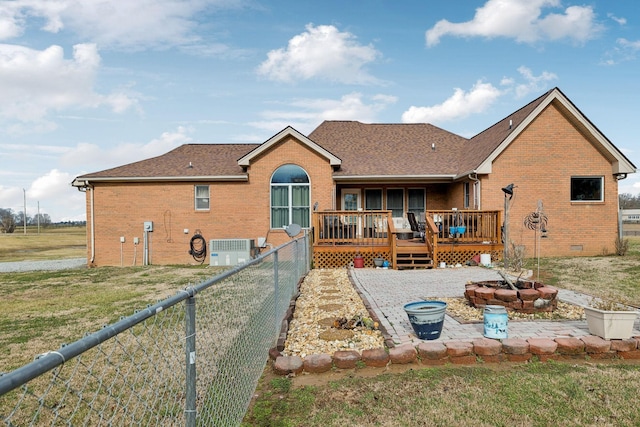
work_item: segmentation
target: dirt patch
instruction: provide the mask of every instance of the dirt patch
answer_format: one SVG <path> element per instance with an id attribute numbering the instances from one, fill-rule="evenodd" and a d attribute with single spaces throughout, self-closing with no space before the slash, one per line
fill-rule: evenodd
<path id="1" fill-rule="evenodd" d="M 347 340 L 353 337 L 354 333 L 352 330 L 338 329 L 331 328 L 324 331 L 319 334 L 318 337 L 323 340 L 328 341 L 343 340 Z"/>
<path id="2" fill-rule="evenodd" d="M 325 305 L 320 305 L 318 308 L 327 312 L 333 312 L 342 309 L 343 305 L 339 304 L 323 304 Z"/>

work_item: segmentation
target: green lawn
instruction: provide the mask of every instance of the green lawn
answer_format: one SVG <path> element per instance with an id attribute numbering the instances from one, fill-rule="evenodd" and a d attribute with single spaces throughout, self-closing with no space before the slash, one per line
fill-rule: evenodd
<path id="1" fill-rule="evenodd" d="M 544 363 L 427 367 L 416 364 L 402 371 L 366 368 L 345 372 L 296 378 L 274 377 L 267 368 L 256 392 L 257 397 L 244 422 L 245 426 L 389 426 L 418 425 L 441 426 L 640 426 L 640 408 L 635 402 L 640 391 L 640 364 L 614 363 L 600 364 L 587 360 L 574 363 Z M 50 272 L 4 273 L 0 282 L 0 371 L 6 371 L 33 360 L 34 355 L 74 340 L 147 304 L 212 275 L 212 270 L 202 267 L 149 266 L 145 267 L 108 267 Z M 627 256 L 541 259 L 541 281 L 558 286 L 633 303 L 640 306 L 640 285 L 637 279 L 640 267 L 640 238 L 634 238 Z M 86 257 L 85 228 L 70 230 L 48 230 L 40 233 L 0 235 L 0 261 Z M 537 260 L 528 260 L 528 268 L 537 269 Z"/>
<path id="2" fill-rule="evenodd" d="M 428 367 L 416 364 L 397 373 L 390 373 L 383 369 L 368 368 L 296 378 L 276 377 L 267 368 L 256 393 L 256 398 L 244 421 L 245 426 L 464 426 L 640 426 L 640 407 L 635 403 L 640 392 L 640 363 L 625 363 L 616 360 L 602 365 L 586 359 L 574 362 L 534 362 L 526 364 L 497 364 L 491 365 Z M 640 238 L 631 238 L 629 253 L 625 257 L 616 256 L 540 259 L 540 277 L 542 282 L 606 298 L 611 298 L 640 306 Z M 529 259 L 526 266 L 537 273 L 537 260 Z"/>

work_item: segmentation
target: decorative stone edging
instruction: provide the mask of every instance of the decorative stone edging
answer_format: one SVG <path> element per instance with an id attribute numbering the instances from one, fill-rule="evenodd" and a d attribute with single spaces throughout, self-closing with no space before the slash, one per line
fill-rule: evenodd
<path id="1" fill-rule="evenodd" d="M 517 338 L 500 340 L 482 338 L 471 341 L 453 341 L 449 342 L 427 341 L 421 343 L 417 346 L 406 344 L 387 349 L 381 348 L 364 350 L 360 353 L 356 351 L 338 351 L 333 354 L 315 354 L 302 358 L 298 356 L 284 356 L 275 348 L 269 352 L 273 365 L 274 372 L 279 375 L 299 374 L 303 372 L 310 373 L 324 373 L 334 368 L 345 369 L 352 369 L 362 365 L 369 367 L 385 367 L 390 364 L 401 364 L 418 363 L 428 366 L 451 364 L 468 365 L 479 363 L 526 362 L 536 359 L 540 361 L 589 359 L 608 360 L 613 359 L 640 360 L 640 336 L 622 340 L 606 340 L 596 336 L 590 335 L 585 337 L 531 338 L 526 340 Z"/>

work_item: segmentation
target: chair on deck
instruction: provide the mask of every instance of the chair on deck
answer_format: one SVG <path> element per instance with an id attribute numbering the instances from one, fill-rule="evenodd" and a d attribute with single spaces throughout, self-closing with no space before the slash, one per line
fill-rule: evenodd
<path id="1" fill-rule="evenodd" d="M 408 212 L 407 214 L 407 218 L 409 222 L 411 229 L 412 230 L 414 234 L 414 238 L 419 237 L 422 242 L 425 242 L 425 231 L 421 230 L 413 212 Z"/>

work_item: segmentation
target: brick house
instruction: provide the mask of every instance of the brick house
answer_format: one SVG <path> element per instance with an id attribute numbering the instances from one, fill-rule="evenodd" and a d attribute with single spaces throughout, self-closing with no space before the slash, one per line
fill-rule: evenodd
<path id="1" fill-rule="evenodd" d="M 447 262 L 459 262 L 485 251 L 499 259 L 505 234 L 530 257 L 537 249 L 542 256 L 594 255 L 613 251 L 618 231 L 618 181 L 637 169 L 580 111 L 558 88 L 554 88 L 472 138 L 465 138 L 428 124 L 367 124 L 351 121 L 325 121 L 307 136 L 289 126 L 261 144 L 185 144 L 161 156 L 75 178 L 72 185 L 86 192 L 88 263 L 94 265 L 129 265 L 147 262 L 155 264 L 194 263 L 189 251 L 194 232 L 209 239 L 252 239 L 264 247 L 276 246 L 290 239 L 282 227 L 294 222 L 313 231 L 315 265 L 343 265 L 357 252 L 369 252 L 368 262 L 377 254 L 395 259 L 396 232 L 410 228 L 408 213 L 421 220 L 423 243 L 425 228 L 432 263 L 438 243 L 444 260 L 443 246 L 458 251 L 462 245 L 469 244 L 467 252 Z M 530 228 L 532 213 L 543 213 L 546 231 Z M 340 218 L 344 233 L 329 235 L 329 219 Z M 447 231 L 456 220 L 466 225 L 458 234 Z M 371 234 L 374 222 L 387 228 L 382 234 Z M 315 257 L 323 252 L 342 253 L 336 257 Z M 546 233 L 544 244 L 535 239 Z"/>

